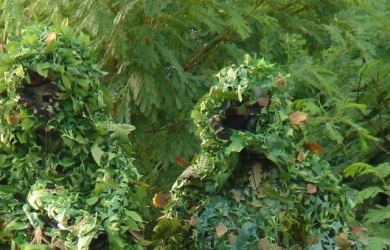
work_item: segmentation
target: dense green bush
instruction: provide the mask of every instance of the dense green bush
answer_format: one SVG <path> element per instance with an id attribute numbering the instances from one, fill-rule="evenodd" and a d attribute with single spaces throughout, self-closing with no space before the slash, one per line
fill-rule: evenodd
<path id="1" fill-rule="evenodd" d="M 5 46 L 6 53 L 1 54 L 0 107 L 0 204 L 0 240 L 1 248 L 7 247 L 29 249 L 30 244 L 43 244 L 39 249 L 57 248 L 66 249 L 102 249 L 111 245 L 111 249 L 122 249 L 137 245 L 129 231 L 140 231 L 143 226 L 140 214 L 140 203 L 146 191 L 137 184 L 140 176 L 132 163 L 132 147 L 129 143 L 128 134 L 135 127 L 125 124 L 116 124 L 109 118 L 100 87 L 99 79 L 102 73 L 94 63 L 89 50 L 89 38 L 84 35 L 75 36 L 73 31 L 65 26 L 61 28 L 43 28 L 35 26 L 23 29 L 20 37 L 13 37 Z"/>
<path id="2" fill-rule="evenodd" d="M 170 241 L 165 241 L 169 249 L 175 249 L 178 240 L 187 249 L 257 249 L 267 249 L 271 246 L 286 249 L 332 249 L 363 248 L 356 235 L 350 232 L 347 220 L 352 219 L 351 202 L 346 195 L 346 187 L 342 185 L 339 178 L 333 174 L 328 163 L 318 156 L 320 149 L 308 140 L 306 122 L 310 121 L 312 114 L 297 110 L 289 94 L 290 84 L 283 75 L 278 74 L 274 66 L 247 56 L 243 65 L 223 68 L 218 75 L 219 83 L 211 88 L 210 92 L 201 98 L 192 114 L 201 140 L 201 151 L 192 164 L 179 178 L 172 189 L 172 198 L 167 210 L 167 218 L 160 221 L 155 229 L 157 238 L 166 239 L 171 236 Z M 180 220 L 182 226 L 176 227 Z"/>

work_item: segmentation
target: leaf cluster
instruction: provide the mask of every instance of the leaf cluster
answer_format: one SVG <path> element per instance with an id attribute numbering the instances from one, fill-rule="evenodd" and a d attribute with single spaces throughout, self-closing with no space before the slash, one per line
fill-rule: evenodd
<path id="1" fill-rule="evenodd" d="M 246 56 L 243 64 L 224 68 L 218 73 L 219 81 L 197 104 L 192 114 L 197 127 L 197 133 L 202 140 L 201 151 L 191 166 L 178 179 L 172 189 L 171 201 L 166 211 L 167 215 L 185 221 L 191 218 L 189 233 L 193 236 L 191 249 L 252 249 L 265 240 L 277 247 L 298 247 L 311 249 L 340 247 L 344 244 L 360 250 L 361 245 L 347 223 L 350 218 L 350 202 L 347 198 L 345 188 L 338 177 L 332 174 L 328 163 L 320 158 L 315 151 L 307 150 L 304 146 L 307 114 L 296 112 L 288 90 L 289 81 L 272 66 L 264 61 Z M 236 103 L 233 116 L 236 120 L 251 116 L 257 117 L 255 127 L 237 128 L 228 123 L 230 109 L 225 110 L 225 102 Z M 242 105 L 247 110 L 257 106 L 253 113 L 243 113 Z M 219 127 L 215 125 L 216 117 L 220 119 Z M 224 129 L 228 137 L 219 136 Z M 228 230 L 221 230 L 222 226 Z"/>
<path id="2" fill-rule="evenodd" d="M 20 37 L 13 38 L 5 45 L 7 53 L 1 54 L 1 71 L 0 90 L 1 96 L 0 119 L 0 196 L 1 204 L 8 204 L 0 208 L 0 239 L 2 246 L 32 247 L 36 244 L 44 243 L 47 247 L 65 249 L 71 248 L 86 249 L 97 244 L 101 247 L 108 246 L 119 249 L 139 245 L 131 238 L 130 231 L 139 231 L 144 226 L 139 208 L 146 191 L 137 182 L 141 176 L 133 165 L 132 148 L 127 135 L 135 128 L 128 124 L 117 124 L 110 119 L 100 86 L 101 72 L 94 61 L 88 48 L 89 38 L 84 35 L 75 36 L 74 31 L 65 25 L 61 27 L 43 28 L 39 26 L 26 27 Z"/>

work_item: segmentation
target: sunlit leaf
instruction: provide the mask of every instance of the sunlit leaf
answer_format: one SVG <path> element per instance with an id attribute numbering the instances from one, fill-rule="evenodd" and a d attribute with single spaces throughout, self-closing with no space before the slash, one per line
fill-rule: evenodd
<path id="1" fill-rule="evenodd" d="M 91 149 L 91 153 L 93 157 L 93 158 L 98 165 L 99 166 L 101 166 L 101 159 L 104 154 L 104 152 L 96 143 L 92 145 Z"/>
<path id="2" fill-rule="evenodd" d="M 56 39 L 56 35 L 57 36 L 55 32 L 51 31 L 53 32 L 49 32 L 46 37 L 44 42 L 48 45 L 52 44 Z"/>

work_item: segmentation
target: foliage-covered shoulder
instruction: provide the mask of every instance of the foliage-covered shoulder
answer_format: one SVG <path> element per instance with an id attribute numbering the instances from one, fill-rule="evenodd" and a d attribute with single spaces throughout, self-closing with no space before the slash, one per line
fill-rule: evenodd
<path id="1" fill-rule="evenodd" d="M 320 146 L 307 140 L 305 123 L 311 120 L 310 114 L 295 109 L 289 93 L 289 87 L 284 75 L 278 73 L 275 66 L 247 56 L 241 66 L 234 65 L 221 70 L 218 75 L 219 82 L 198 103 L 192 115 L 197 126 L 197 132 L 202 141 L 201 152 L 195 159 L 192 164 L 178 179 L 172 189 L 172 197 L 167 209 L 167 218 L 178 218 L 185 222 L 175 235 L 165 242 L 168 246 L 175 240 L 181 239 L 183 245 L 193 249 L 267 249 L 272 246 L 277 248 L 332 249 L 338 247 L 342 249 L 353 248 L 360 249 L 361 245 L 347 223 L 351 217 L 349 200 L 339 178 L 333 174 L 328 163 L 319 156 Z M 160 233 L 157 226 L 155 232 Z M 192 242 L 188 243 L 188 236 Z"/>
<path id="2" fill-rule="evenodd" d="M 89 38 L 82 34 L 76 36 L 72 29 L 65 26 L 57 28 L 45 28 L 33 26 L 25 28 L 20 37 L 13 37 L 5 46 L 5 53 L 1 54 L 0 107 L 0 200 L 0 243 L 2 247 L 11 246 L 26 247 L 32 244 L 43 244 L 47 247 L 66 249 L 102 249 L 109 247 L 113 249 L 122 249 L 138 245 L 129 232 L 141 230 L 143 222 L 139 213 L 140 202 L 146 191 L 137 184 L 140 176 L 132 163 L 132 148 L 127 136 L 135 127 L 125 124 L 116 124 L 109 118 L 100 87 L 99 79 L 102 74 L 94 63 L 89 48 Z"/>

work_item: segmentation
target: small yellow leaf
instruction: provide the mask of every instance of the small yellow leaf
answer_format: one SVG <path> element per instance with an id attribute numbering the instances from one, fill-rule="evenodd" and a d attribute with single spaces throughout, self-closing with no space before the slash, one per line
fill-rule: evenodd
<path id="1" fill-rule="evenodd" d="M 164 194 L 158 193 L 160 194 L 155 194 L 152 200 L 153 201 L 153 205 L 158 208 L 162 208 L 169 202 L 170 196 L 169 194 Z"/>
<path id="2" fill-rule="evenodd" d="M 46 37 L 44 42 L 48 45 L 52 44 L 53 40 L 54 42 L 56 38 L 56 33 L 52 31 L 51 33 L 50 31 Z"/>
<path id="3" fill-rule="evenodd" d="M 218 238 L 222 237 L 228 230 L 227 226 L 223 224 L 220 224 L 215 228 L 216 232 Z"/>

